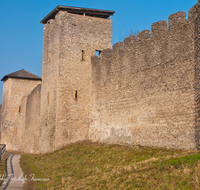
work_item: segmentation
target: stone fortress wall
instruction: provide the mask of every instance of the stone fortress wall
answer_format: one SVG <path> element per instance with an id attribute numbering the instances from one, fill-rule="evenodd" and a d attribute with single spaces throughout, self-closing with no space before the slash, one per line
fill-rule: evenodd
<path id="1" fill-rule="evenodd" d="M 42 81 L 30 80 L 10 78 L 9 78 L 4 82 L 3 89 L 3 97 L 1 113 L 1 142 L 2 144 L 6 144 L 7 148 L 7 150 L 17 151 L 22 150 L 22 149 L 24 145 L 23 141 L 24 137 L 25 119 L 26 111 L 26 101 L 28 94 Z"/>
<path id="2" fill-rule="evenodd" d="M 91 121 L 89 134 L 89 138 L 94 141 L 98 141 L 106 143 L 116 143 L 173 148 L 190 149 L 196 148 L 196 142 L 199 138 L 199 129 L 196 129 L 196 120 L 200 117 L 197 115 L 199 88 L 195 84 L 199 83 L 199 64 L 198 56 L 199 32 L 196 27 L 198 23 L 195 16 L 199 14 L 198 5 L 189 10 L 188 20 L 185 12 L 179 12 L 169 16 L 168 22 L 162 21 L 152 24 L 151 31 L 145 30 L 139 33 L 138 37 L 132 36 L 114 45 L 112 49 L 108 49 L 103 51 L 100 58 L 92 57 L 92 98 L 91 105 L 96 105 L 92 108 L 91 115 Z"/>
<path id="3" fill-rule="evenodd" d="M 65 11 L 60 11 L 55 18 L 50 20 L 45 24 L 44 31 L 44 48 L 42 81 L 41 96 L 41 111 L 42 143 L 43 149 L 45 152 L 60 148 L 70 143 L 75 142 L 80 140 L 84 140 L 88 138 L 89 124 L 90 99 L 91 95 L 91 56 L 95 55 L 95 50 L 101 50 L 112 47 L 112 21 L 107 19 L 71 14 Z"/>
<path id="4" fill-rule="evenodd" d="M 23 139 L 23 145 L 22 149 L 24 152 L 35 153 L 40 153 L 41 133 L 40 121 L 41 97 L 41 84 L 38 84 L 36 88 L 27 96 L 26 105 L 26 109 L 25 120 L 24 124 L 25 123 Z"/>
<path id="5" fill-rule="evenodd" d="M 98 142 L 117 144 L 125 144 L 184 149 L 199 149 L 200 130 L 199 126 L 200 116 L 199 100 L 200 96 L 199 56 L 200 12 L 200 2 L 189 10 L 188 18 L 186 21 L 186 13 L 180 12 L 170 15 L 168 22 L 162 21 L 152 24 L 151 31 L 145 29 L 136 36 L 131 36 L 116 44 L 112 47 L 112 20 L 73 14 L 60 10 L 53 19 L 48 20 L 44 27 L 44 44 L 43 55 L 42 84 L 36 83 L 16 101 L 16 110 L 21 106 L 21 111 L 17 116 L 18 126 L 12 124 L 15 117 L 9 118 L 17 113 L 14 107 L 7 105 L 15 97 L 3 96 L 1 118 L 7 122 L 1 122 L 1 143 L 8 143 L 8 149 L 30 153 L 42 153 L 54 151 L 70 143 L 82 140 L 90 140 Z M 8 79 L 4 84 L 4 93 L 8 93 L 8 82 L 14 79 Z M 94 56 L 96 50 L 102 51 L 99 57 Z"/>

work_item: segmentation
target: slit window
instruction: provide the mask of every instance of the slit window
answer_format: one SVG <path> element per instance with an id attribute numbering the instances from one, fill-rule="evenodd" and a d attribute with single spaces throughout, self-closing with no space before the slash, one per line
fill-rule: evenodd
<path id="1" fill-rule="evenodd" d="M 103 51 L 99 50 L 96 50 L 95 52 L 95 56 L 100 57 L 101 56 L 101 52 Z"/>
<path id="2" fill-rule="evenodd" d="M 21 113 L 21 106 L 19 106 L 19 113 Z"/>
<path id="3" fill-rule="evenodd" d="M 85 52 L 86 51 L 82 50 L 82 54 L 81 61 L 85 61 Z"/>
<path id="4" fill-rule="evenodd" d="M 73 97 L 76 101 L 78 97 L 78 91 L 77 90 L 73 92 Z"/>
<path id="5" fill-rule="evenodd" d="M 77 99 L 77 91 L 75 91 L 75 99 Z"/>

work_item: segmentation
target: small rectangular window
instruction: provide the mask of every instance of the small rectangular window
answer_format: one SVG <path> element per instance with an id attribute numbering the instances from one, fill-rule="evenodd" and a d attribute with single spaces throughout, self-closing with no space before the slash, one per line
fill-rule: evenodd
<path id="1" fill-rule="evenodd" d="M 77 99 L 77 91 L 75 91 L 75 99 Z"/>
<path id="2" fill-rule="evenodd" d="M 85 56 L 85 52 L 86 51 L 82 50 L 82 56 L 81 61 L 85 61 L 85 58 L 86 54 Z"/>
<path id="3" fill-rule="evenodd" d="M 21 106 L 19 106 L 19 114 L 21 111 Z"/>
<path id="4" fill-rule="evenodd" d="M 73 92 L 73 97 L 76 101 L 78 98 L 78 91 L 77 90 Z"/>
<path id="5" fill-rule="evenodd" d="M 95 56 L 100 57 L 101 56 L 101 52 L 103 51 L 99 50 L 96 50 L 95 52 Z"/>

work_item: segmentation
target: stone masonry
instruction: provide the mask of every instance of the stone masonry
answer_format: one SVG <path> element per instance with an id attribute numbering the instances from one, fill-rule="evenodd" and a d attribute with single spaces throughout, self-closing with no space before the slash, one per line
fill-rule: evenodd
<path id="1" fill-rule="evenodd" d="M 112 47 L 112 21 L 107 18 L 115 12 L 100 10 L 59 6 L 43 19 L 44 29 L 42 81 L 22 80 L 14 78 L 8 78 L 4 83 L 2 108 L 1 113 L 1 143 L 6 143 L 9 150 L 13 150 L 32 153 L 44 153 L 56 150 L 73 142 L 84 140 L 91 140 L 96 142 L 161 147 L 181 149 L 200 149 L 200 105 L 200 57 L 199 53 L 200 27 L 200 1 L 194 7 L 190 8 L 187 21 L 185 12 L 180 12 L 170 15 L 168 21 L 160 21 L 152 24 L 151 31 L 147 30 L 142 31 L 137 36 L 131 36 L 116 44 Z M 100 52 L 99 57 L 95 56 L 96 49 Z M 21 109 L 19 114 L 19 105 Z"/>
<path id="2" fill-rule="evenodd" d="M 101 58 L 92 57 L 92 104 L 91 119 L 89 135 L 91 140 L 107 143 L 128 144 L 147 146 L 153 146 L 171 148 L 192 149 L 196 147 L 196 138 L 198 131 L 195 131 L 196 113 L 197 104 L 195 98 L 198 91 L 194 85 L 198 78 L 195 74 L 198 63 L 195 56 L 196 52 L 196 40 L 194 16 L 191 9 L 188 20 L 185 19 L 186 14 L 182 12 L 170 15 L 168 29 L 166 21 L 162 21 L 152 24 L 152 31 L 145 30 L 139 33 L 137 38 L 132 36 L 124 40 L 124 43 L 120 42 L 114 45 L 112 49 L 103 50 Z"/>
<path id="3" fill-rule="evenodd" d="M 23 143 L 23 139 L 25 124 L 26 102 L 26 98 L 30 93 L 37 85 L 41 83 L 41 78 L 28 72 L 24 70 L 19 71 L 6 76 L 2 79 L 4 81 L 3 90 L 3 97 L 1 113 L 1 143 L 6 144 L 6 149 L 9 151 L 21 151 L 24 144 Z M 27 78 L 26 74 L 37 78 Z M 17 73 L 17 75 L 14 74 Z"/>
<path id="4" fill-rule="evenodd" d="M 91 56 L 95 56 L 95 50 L 101 50 L 112 47 L 112 21 L 108 19 L 80 15 L 68 13 L 67 11 L 60 11 L 56 14 L 55 19 L 48 20 L 44 27 L 44 49 L 42 79 L 43 79 L 41 91 L 41 110 L 42 144 L 41 144 L 43 152 L 55 150 L 62 147 L 72 142 L 88 139 L 89 123 L 89 116 L 91 92 Z"/>

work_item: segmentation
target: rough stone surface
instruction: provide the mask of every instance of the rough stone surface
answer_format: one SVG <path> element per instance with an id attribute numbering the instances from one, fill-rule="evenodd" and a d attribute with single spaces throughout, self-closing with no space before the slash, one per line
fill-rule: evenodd
<path id="1" fill-rule="evenodd" d="M 40 151 L 40 141 L 41 137 L 40 122 L 40 112 L 41 94 L 41 84 L 40 84 L 28 95 L 26 105 L 25 123 L 24 134 L 23 132 L 24 138 L 23 136 L 24 142 L 24 146 L 23 148 L 25 152 L 30 153 L 39 153 Z"/>
<path id="2" fill-rule="evenodd" d="M 200 27 L 200 2 L 189 10 L 188 19 L 184 18 L 187 14 L 180 12 L 170 15 L 168 21 L 160 21 L 152 24 L 151 31 L 145 29 L 136 36 L 131 36 L 112 46 L 112 20 L 73 14 L 61 11 L 52 19 L 47 22 L 44 27 L 44 44 L 43 55 L 42 82 L 14 79 L 9 79 L 4 82 L 3 97 L 1 116 L 1 142 L 6 143 L 10 150 L 22 151 L 32 153 L 44 153 L 53 151 L 73 142 L 87 139 L 98 142 L 172 148 L 181 149 L 200 149 L 200 85 Z M 95 50 L 101 51 L 100 57 L 95 56 Z M 19 105 L 21 109 L 19 114 Z"/>
<path id="3" fill-rule="evenodd" d="M 112 47 L 112 21 L 110 20 L 99 18 L 80 15 L 70 14 L 64 11 L 60 11 L 53 20 L 50 20 L 44 27 L 44 48 L 42 80 L 43 78 L 41 93 L 41 116 L 42 138 L 42 148 L 44 152 L 52 151 L 75 141 L 84 140 L 88 138 L 90 101 L 91 93 L 91 56 L 95 55 L 95 50 L 101 50 Z M 73 95 L 77 92 L 77 98 Z"/>
<path id="4" fill-rule="evenodd" d="M 4 82 L 3 89 L 2 111 L 1 128 L 1 142 L 2 144 L 6 144 L 6 148 L 9 152 L 9 150 L 14 151 L 20 151 L 23 144 L 23 135 L 25 116 L 26 97 L 37 85 L 41 83 L 41 81 L 31 80 L 21 79 L 9 78 Z"/>
<path id="5" fill-rule="evenodd" d="M 188 21 L 185 18 L 186 14 L 182 11 L 169 16 L 169 30 L 166 21 L 162 21 L 152 24 L 152 31 L 145 30 L 139 33 L 137 38 L 132 36 L 119 43 L 115 44 L 112 49 L 102 51 L 102 58 L 92 57 L 92 79 L 91 120 L 89 134 L 89 139 L 106 143 L 128 144 L 184 149 L 194 149 L 199 148 L 199 125 L 197 121 L 199 122 L 199 61 L 199 16 L 197 20 L 192 16 L 199 15 L 199 5 L 197 4 L 192 12 L 190 12 Z"/>

